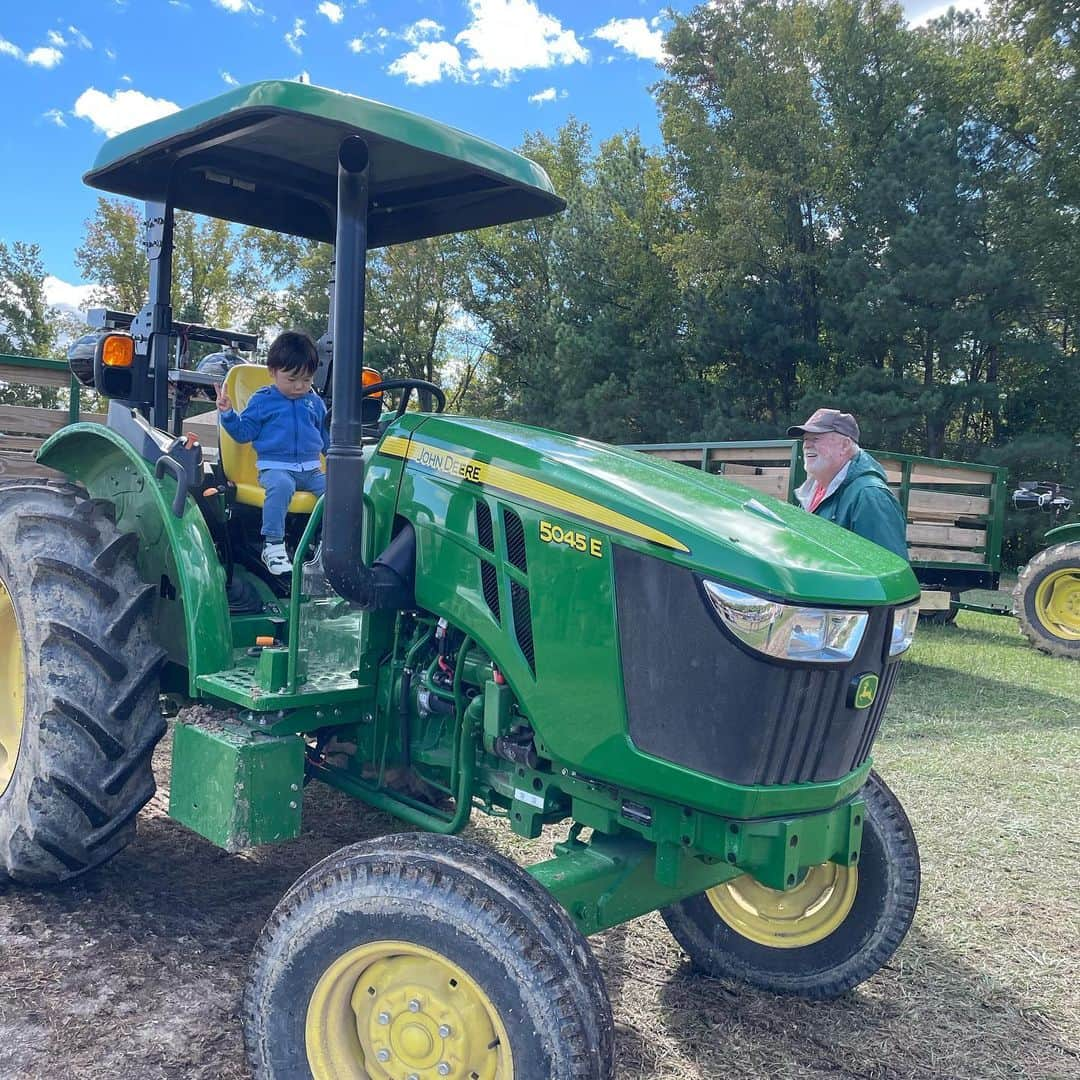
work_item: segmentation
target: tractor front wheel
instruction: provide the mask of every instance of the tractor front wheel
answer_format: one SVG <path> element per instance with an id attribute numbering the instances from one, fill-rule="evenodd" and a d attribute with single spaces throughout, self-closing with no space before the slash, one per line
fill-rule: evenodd
<path id="1" fill-rule="evenodd" d="M 410 1077 L 420 1080 L 606 1080 L 611 1076 L 613 1027 L 604 984 L 587 944 L 555 900 L 523 870 L 490 850 L 455 838 L 406 834 L 343 848 L 303 875 L 283 898 L 259 937 L 244 1006 L 245 1037 L 250 1065 L 257 1080 L 387 1080 Z"/>
<path id="2" fill-rule="evenodd" d="M 1020 573 L 1014 595 L 1016 611 L 1023 633 L 1037 649 L 1054 656 L 1080 659 L 1080 540 L 1048 547 L 1037 554 Z"/>
<path id="3" fill-rule="evenodd" d="M 152 639 L 150 617 L 155 589 L 140 580 L 135 566 L 136 536 L 117 531 L 109 504 L 92 500 L 75 486 L 41 481 L 9 481 L 0 485 L 0 877 L 35 883 L 58 883 L 105 861 L 133 838 L 137 813 L 155 792 L 150 754 L 166 728 L 158 708 L 158 673 L 164 654 Z"/>
<path id="4" fill-rule="evenodd" d="M 697 969 L 711 976 L 734 979 L 776 993 L 816 999 L 834 999 L 871 976 L 887 962 L 908 932 L 918 899 L 920 876 L 918 848 L 908 820 L 896 797 L 873 772 L 860 793 L 866 804 L 862 849 L 856 864 L 845 867 L 830 862 L 809 869 L 795 889 L 774 890 L 745 875 L 662 910 L 662 917 Z"/>

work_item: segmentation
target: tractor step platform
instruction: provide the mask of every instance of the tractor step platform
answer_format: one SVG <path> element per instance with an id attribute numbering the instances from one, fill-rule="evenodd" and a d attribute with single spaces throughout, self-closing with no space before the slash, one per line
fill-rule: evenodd
<path id="1" fill-rule="evenodd" d="M 197 677 L 196 687 L 208 696 L 237 705 L 255 712 L 266 712 L 331 704 L 356 703 L 373 698 L 375 689 L 373 683 L 361 682 L 355 670 L 342 670 L 340 666 L 310 658 L 306 650 L 300 650 L 297 659 L 297 677 L 295 689 L 290 691 L 288 673 L 288 647 L 265 647 L 258 651 L 247 649 L 235 650 L 233 668 Z"/>

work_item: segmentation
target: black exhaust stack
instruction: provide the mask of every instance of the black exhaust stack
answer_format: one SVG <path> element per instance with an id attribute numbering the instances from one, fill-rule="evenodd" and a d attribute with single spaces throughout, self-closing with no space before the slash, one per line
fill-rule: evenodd
<path id="1" fill-rule="evenodd" d="M 335 247 L 336 283 L 333 302 L 332 412 L 323 521 L 323 565 L 328 582 L 339 595 L 364 609 L 411 608 L 415 542 L 411 526 L 404 527 L 370 569 L 362 562 L 363 536 L 362 382 L 369 177 L 369 150 L 363 138 L 352 136 L 342 142 L 338 156 L 338 193 Z"/>

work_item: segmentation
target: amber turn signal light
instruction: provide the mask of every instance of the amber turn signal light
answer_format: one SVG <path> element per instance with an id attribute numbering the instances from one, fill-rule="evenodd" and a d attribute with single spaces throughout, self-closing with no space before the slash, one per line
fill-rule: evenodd
<path id="1" fill-rule="evenodd" d="M 382 376 L 380 372 L 373 368 L 365 366 L 362 370 L 362 388 L 366 388 L 382 381 Z M 370 396 L 375 399 L 380 399 L 383 395 L 381 391 Z"/>
<path id="2" fill-rule="evenodd" d="M 108 335 L 101 343 L 101 357 L 103 365 L 109 367 L 131 367 L 134 357 L 134 339 L 125 335 Z"/>

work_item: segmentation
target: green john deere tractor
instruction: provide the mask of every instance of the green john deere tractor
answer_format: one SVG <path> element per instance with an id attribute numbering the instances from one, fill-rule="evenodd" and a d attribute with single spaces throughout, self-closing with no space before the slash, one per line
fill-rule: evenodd
<path id="1" fill-rule="evenodd" d="M 1080 521 L 1067 523 L 1062 520 L 1074 506 L 1071 492 L 1057 482 L 1021 482 L 1012 497 L 1017 509 L 1036 509 L 1052 514 L 1058 524 L 1043 535 L 1047 544 L 1020 571 L 1014 593 L 1015 610 L 1023 633 L 1036 648 L 1050 655 L 1080 660 Z"/>
<path id="2" fill-rule="evenodd" d="M 416 830 L 344 848 L 305 873 L 286 893 L 259 938 L 243 1008 L 247 1052 L 255 1076 L 435 1080 L 599 1080 L 613 1074 L 612 1011 L 585 936 L 657 909 L 698 970 L 781 993 L 833 998 L 876 973 L 906 936 L 920 891 L 917 845 L 899 802 L 872 769 L 871 749 L 917 619 L 919 588 L 907 565 L 881 548 L 765 495 L 640 454 L 534 428 L 444 414 L 437 386 L 363 375 L 365 259 L 368 248 L 555 213 L 564 207 L 537 165 L 463 133 L 383 105 L 307 85 L 264 81 L 110 139 L 86 179 L 93 187 L 146 200 L 151 299 L 138 315 L 105 312 L 98 341 L 77 371 L 109 400 L 107 425 L 74 423 L 46 442 L 38 459 L 68 480 L 0 483 L 0 871 L 15 881 L 57 884 L 100 864 L 133 839 L 136 815 L 154 791 L 150 754 L 166 730 L 159 695 L 178 695 L 213 706 L 173 730 L 170 815 L 230 851 L 298 836 L 306 783 L 320 781 L 401 819 Z M 332 408 L 325 497 L 290 516 L 294 569 L 288 591 L 274 586 L 250 555 L 262 492 L 226 441 L 213 453 L 188 433 L 177 402 L 218 378 L 170 364 L 178 329 L 169 309 L 173 211 L 178 208 L 336 243 L 336 287 L 319 384 Z M 524 869 L 457 834 L 476 810 L 501 818 L 523 838 L 568 822 L 549 860 Z M 184 327 L 223 343 L 243 335 Z M 407 408 L 418 390 L 435 411 Z"/>

